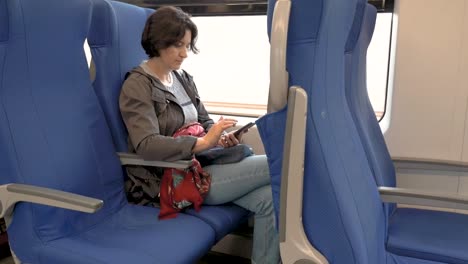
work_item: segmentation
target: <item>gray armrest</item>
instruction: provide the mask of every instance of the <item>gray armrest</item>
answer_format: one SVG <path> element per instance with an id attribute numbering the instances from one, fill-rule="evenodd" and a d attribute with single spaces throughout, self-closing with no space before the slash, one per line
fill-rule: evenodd
<path id="1" fill-rule="evenodd" d="M 432 159 L 422 159 L 402 157 L 392 157 L 392 161 L 394 162 L 395 167 L 399 168 L 414 169 L 437 170 L 447 171 L 468 172 L 468 162 Z"/>
<path id="2" fill-rule="evenodd" d="M 62 191 L 55 190 L 47 188 L 21 184 L 8 184 L 0 186 L 0 217 L 11 218 L 13 207 L 17 202 L 29 202 L 79 211 L 89 213 L 93 213 L 100 209 L 103 205 L 103 201 L 98 199 L 91 198 L 84 196 Z"/>
<path id="3" fill-rule="evenodd" d="M 279 236 L 281 256 L 283 263 L 301 263 L 328 264 L 327 260 L 309 241 L 305 233 L 302 219 L 303 203 L 302 205 L 303 193 L 304 165 L 306 138 L 307 109 L 308 105 L 307 94 L 302 88 L 294 86 L 289 89 L 287 117 L 283 156 L 281 185 L 279 225 Z"/>
<path id="4" fill-rule="evenodd" d="M 189 160 L 181 160 L 172 162 L 160 161 L 155 161 L 145 160 L 141 157 L 136 154 L 131 153 L 127 153 L 119 152 L 117 153 L 120 159 L 122 165 L 139 165 L 144 166 L 159 167 L 170 168 L 185 169 L 191 166 L 193 161 Z"/>
<path id="5" fill-rule="evenodd" d="M 468 196 L 455 195 L 447 194 L 440 194 L 432 193 L 425 191 L 410 189 L 387 187 L 380 187 L 378 188 L 382 201 L 389 203 L 399 203 L 404 204 L 437 207 L 443 208 L 462 209 L 468 210 Z"/>

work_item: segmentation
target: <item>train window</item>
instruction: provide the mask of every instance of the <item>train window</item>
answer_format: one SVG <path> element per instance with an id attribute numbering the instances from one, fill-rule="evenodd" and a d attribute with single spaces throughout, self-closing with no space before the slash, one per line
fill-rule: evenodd
<path id="1" fill-rule="evenodd" d="M 259 116 L 265 114 L 268 95 L 269 75 L 269 44 L 266 32 L 266 15 L 258 16 L 222 16 L 196 17 L 192 18 L 199 28 L 197 44 L 200 50 L 199 54 L 190 56 L 184 63 L 184 69 L 193 75 L 200 94 L 208 110 L 213 113 L 219 113 L 249 116 Z"/>
<path id="2" fill-rule="evenodd" d="M 83 46 L 85 53 L 88 65 L 89 68 L 91 64 L 92 57 L 89 45 L 87 41 L 87 40 L 86 38 Z"/>
<path id="3" fill-rule="evenodd" d="M 374 33 L 368 49 L 367 58 L 367 85 L 369 98 L 378 119 L 381 120 L 385 112 L 387 93 L 388 67 L 389 63 L 390 43 L 392 19 L 392 13 L 378 13 Z"/>
<path id="4" fill-rule="evenodd" d="M 86 38 L 83 46 L 87 62 L 88 67 L 90 72 L 90 80 L 93 81 L 95 80 L 96 74 L 94 64 L 91 53 L 91 51 Z"/>
<path id="5" fill-rule="evenodd" d="M 199 54 L 190 56 L 184 63 L 183 68 L 194 76 L 199 92 L 209 111 L 216 114 L 228 114 L 257 117 L 266 113 L 269 83 L 269 45 L 266 30 L 266 20 L 267 0 L 117 0 L 149 8 L 156 8 L 166 5 L 176 5 L 191 14 L 199 29 L 198 47 L 201 49 Z M 367 84 L 370 99 L 379 120 L 384 116 L 386 104 L 388 67 L 393 6 L 395 0 L 367 0 L 379 10 L 374 34 L 368 50 L 367 63 Z"/>
<path id="6" fill-rule="evenodd" d="M 208 110 L 213 113 L 224 114 L 233 114 L 243 116 L 259 116 L 265 114 L 268 97 L 269 79 L 269 44 L 265 28 L 266 22 L 266 16 L 209 16 L 192 18 L 199 28 L 199 36 L 197 44 L 200 49 L 200 54 L 192 55 L 184 63 L 184 69 L 194 76 L 199 92 L 205 103 Z M 368 50 L 367 63 L 367 80 L 369 97 L 379 120 L 384 115 L 387 90 L 387 76 L 391 29 L 392 13 L 378 13 L 374 35 Z"/>

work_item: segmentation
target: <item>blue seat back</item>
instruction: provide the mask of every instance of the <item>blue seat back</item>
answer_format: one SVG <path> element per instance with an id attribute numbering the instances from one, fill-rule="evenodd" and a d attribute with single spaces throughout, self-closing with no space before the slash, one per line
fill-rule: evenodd
<path id="1" fill-rule="evenodd" d="M 349 38 L 346 46 L 345 71 L 346 96 L 349 108 L 365 150 L 374 177 L 378 186 L 396 187 L 395 170 L 390 155 L 370 101 L 368 95 L 367 85 L 366 66 L 367 50 L 373 34 L 375 25 L 377 12 L 375 7 L 371 5 L 367 5 L 360 29 L 360 33 L 354 34 L 355 38 Z M 395 210 L 395 205 L 389 203 L 389 215 Z"/>
<path id="2" fill-rule="evenodd" d="M 344 80 L 345 72 L 345 47 L 350 34 L 356 34 L 360 30 L 353 28 L 360 26 L 366 2 L 361 0 L 335 0 L 305 1 L 292 1 L 292 6 L 287 49 L 287 69 L 289 73 L 289 84 L 302 86 L 306 91 L 309 99 L 306 136 L 303 204 L 303 223 L 306 234 L 311 243 L 332 263 L 357 263 L 364 264 L 385 263 L 385 215 L 365 153 L 346 101 Z M 277 176 L 281 174 L 282 146 L 278 147 L 284 140 L 284 132 L 271 131 L 271 127 L 284 127 L 286 116 L 283 110 L 266 116 L 257 122 L 268 155 L 273 186 L 278 184 Z"/>
<path id="3" fill-rule="evenodd" d="M 118 151 L 124 152 L 128 151 L 127 139 L 128 135 L 127 131 L 121 117 L 119 107 L 119 98 L 120 92 L 126 73 L 134 67 L 138 66 L 142 61 L 148 58 L 141 46 L 141 36 L 147 17 L 155 11 L 151 9 L 147 9 L 115 1 L 96 1 L 93 22 L 89 35 L 88 40 L 96 67 L 96 77 L 93 84 L 99 100 L 102 106 L 112 133 L 114 142 Z"/>
<path id="4" fill-rule="evenodd" d="M 307 45 L 311 44 L 315 46 L 322 26 L 321 22 L 325 0 L 314 1 L 314 3 L 310 3 L 306 0 L 294 0 L 290 13 L 288 34 L 287 47 L 287 63 L 286 67 L 289 74 L 289 85 L 297 84 L 299 80 L 295 80 L 300 76 L 291 74 L 292 71 L 297 71 L 298 66 L 295 62 L 298 57 L 304 56 L 310 59 L 304 67 L 304 72 L 307 69 L 313 69 L 316 50 Z M 274 205 L 276 213 L 277 224 L 278 219 L 281 183 L 281 170 L 283 150 L 283 144 L 274 142 L 278 139 L 283 142 L 286 122 L 286 108 L 273 115 L 266 115 L 257 121 L 260 135 L 264 144 L 269 163 Z M 272 19 L 275 8 L 276 0 L 269 0 L 267 12 L 267 24 L 268 36 L 271 37 Z"/>
<path id="5" fill-rule="evenodd" d="M 12 142 L 9 138 L 10 132 L 8 126 L 0 126 L 0 136 L 2 147 L 2 153 L 5 151 L 5 154 L 1 154 L 0 158 L 3 159 L 0 162 L 0 185 L 9 183 L 14 182 L 14 176 L 17 174 L 16 167 L 17 169 L 15 156 L 10 156 L 6 155 L 6 153 L 14 153 L 14 147 Z M 7 54 L 6 54 L 9 36 L 9 19 L 8 15 L 7 2 L 3 0 L 0 3 L 0 73 L 4 71 L 4 62 Z M 0 124 L 6 124 L 7 121 L 5 112 L 3 108 L 0 108 Z M 3 74 L 0 74 L 0 91 L 3 90 Z"/>
<path id="6" fill-rule="evenodd" d="M 4 183 L 3 172 L 4 168 L 13 168 L 15 173 L 9 180 L 14 182 L 58 189 L 104 200 L 104 207 L 95 214 L 89 214 L 27 203 L 17 204 L 12 223 L 8 230 L 10 244 L 18 256 L 30 256 L 36 247 L 42 243 L 82 232 L 103 221 L 106 217 L 120 209 L 126 202 L 123 190 L 123 179 L 119 161 L 115 153 L 109 130 L 89 79 L 89 72 L 83 47 L 91 19 L 92 5 L 91 1 L 75 0 L 4 0 L 0 2 L 1 12 L 0 77 L 0 137 L 2 183 Z M 4 30 L 4 25 L 8 25 L 8 31 Z"/>

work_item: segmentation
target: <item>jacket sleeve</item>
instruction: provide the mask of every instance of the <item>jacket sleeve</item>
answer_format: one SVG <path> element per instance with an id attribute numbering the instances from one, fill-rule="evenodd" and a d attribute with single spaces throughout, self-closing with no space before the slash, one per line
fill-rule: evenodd
<path id="1" fill-rule="evenodd" d="M 151 96 L 151 86 L 141 78 L 133 78 L 129 77 L 125 82 L 122 88 L 119 100 L 121 114 L 128 131 L 130 141 L 135 148 L 137 154 L 141 155 L 144 159 L 151 160 L 156 160 L 173 161 L 183 159 L 190 159 L 192 155 L 192 151 L 197 139 L 190 136 L 183 136 L 176 138 L 160 135 L 159 121 L 156 114 Z"/>

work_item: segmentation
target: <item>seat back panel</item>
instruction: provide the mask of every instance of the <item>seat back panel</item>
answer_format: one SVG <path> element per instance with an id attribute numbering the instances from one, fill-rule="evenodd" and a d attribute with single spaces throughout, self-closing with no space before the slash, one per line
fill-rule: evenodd
<path id="1" fill-rule="evenodd" d="M 126 73 L 134 67 L 138 66 L 142 61 L 148 58 L 140 44 L 141 35 L 147 18 L 154 10 L 135 7 L 124 3 L 116 2 L 99 1 L 96 6 L 95 17 L 89 36 L 88 42 L 91 48 L 96 66 L 96 78 L 94 81 L 94 85 L 96 93 L 102 106 L 113 135 L 113 140 L 118 151 L 124 152 L 128 151 L 127 139 L 128 135 L 124 124 L 121 117 L 118 103 L 121 87 L 124 81 Z"/>
<path id="2" fill-rule="evenodd" d="M 363 16 L 362 24 L 359 28 L 361 34 L 354 34 L 357 37 L 348 42 L 347 49 L 345 71 L 346 99 L 355 124 L 364 147 L 368 161 L 377 184 L 379 186 L 395 187 L 396 183 L 395 170 L 381 130 L 377 120 L 369 98 L 367 89 L 366 60 L 367 49 L 370 43 L 374 30 L 377 12 L 375 8 L 371 5 L 367 5 L 365 12 Z M 395 209 L 395 205 L 388 205 L 389 215 Z"/>
<path id="3" fill-rule="evenodd" d="M 10 142 L 2 147 L 9 158 L 10 167 L 17 167 L 17 174 L 13 177 L 13 182 L 42 186 L 75 193 L 104 200 L 104 207 L 95 214 L 85 214 L 73 211 L 31 204 L 17 207 L 13 221 L 9 229 L 10 242 L 14 248 L 16 243 L 28 243 L 24 238 L 27 227 L 32 225 L 33 229 L 27 237 L 32 235 L 45 242 L 86 230 L 120 208 L 125 202 L 120 164 L 115 152 L 109 131 L 96 97 L 92 89 L 83 44 L 87 34 L 92 12 L 92 3 L 88 1 L 73 1 L 50 0 L 45 1 L 23 0 L 7 0 L 7 14 L 9 22 L 9 38 L 5 46 L 7 51 L 3 61 L 2 84 L 0 91 L 0 103 L 6 117 L 2 119 L 2 142 Z M 24 241 L 16 241 L 17 237 L 22 237 Z"/>
<path id="4" fill-rule="evenodd" d="M 305 231 L 311 243 L 332 263 L 385 263 L 384 237 L 385 233 L 385 216 L 371 171 L 367 163 L 367 159 L 347 104 L 345 96 L 344 74 L 345 66 L 345 49 L 349 36 L 360 31 L 352 29 L 362 24 L 355 19 L 361 19 L 366 2 L 359 0 L 327 0 L 320 4 L 316 1 L 293 1 L 292 5 L 298 9 L 291 8 L 291 17 L 297 16 L 296 12 L 305 12 L 318 10 L 314 5 L 321 5 L 320 22 L 315 17 L 309 21 L 305 15 L 303 20 L 289 28 L 287 59 L 290 86 L 295 85 L 303 87 L 308 94 L 309 104 L 306 135 L 303 208 L 303 222 Z M 272 146 L 284 143 L 284 134 L 265 130 L 273 123 L 284 123 L 285 114 L 281 111 L 265 116 L 258 123 L 266 150 L 269 155 L 270 169 L 273 178 L 277 177 L 281 172 L 280 166 L 282 153 L 275 150 L 267 150 Z M 301 41 L 291 38 L 307 34 L 292 33 L 296 30 L 309 32 L 316 29 L 317 22 L 319 27 L 317 36 L 314 41 Z"/>

